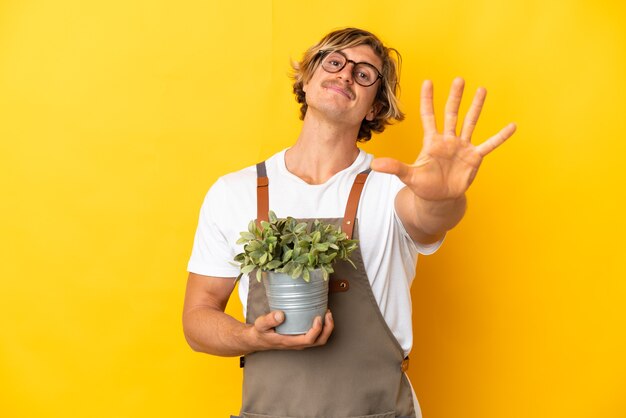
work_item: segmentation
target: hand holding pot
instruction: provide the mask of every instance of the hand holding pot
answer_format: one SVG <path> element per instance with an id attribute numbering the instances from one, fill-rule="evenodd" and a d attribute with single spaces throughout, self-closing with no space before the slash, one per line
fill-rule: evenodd
<path id="1" fill-rule="evenodd" d="M 285 314 L 281 311 L 273 311 L 266 315 L 260 317 L 248 329 L 252 334 L 253 341 L 255 341 L 255 351 L 260 351 L 276 349 L 285 350 L 300 350 L 311 347 L 325 345 L 334 328 L 334 324 L 331 312 L 327 310 L 323 325 L 320 317 L 316 317 L 311 328 L 306 334 L 296 335 L 281 335 L 277 333 L 274 328 L 279 325 L 285 320 Z"/>

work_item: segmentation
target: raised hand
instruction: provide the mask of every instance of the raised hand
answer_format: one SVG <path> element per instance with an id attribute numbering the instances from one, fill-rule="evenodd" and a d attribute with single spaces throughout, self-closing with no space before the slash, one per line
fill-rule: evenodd
<path id="1" fill-rule="evenodd" d="M 374 170 L 397 175 L 417 197 L 429 201 L 437 201 L 455 199 L 462 196 L 472 183 L 483 158 L 509 138 L 516 131 L 516 124 L 510 123 L 489 139 L 477 145 L 471 144 L 471 137 L 478 120 L 486 95 L 486 90 L 482 87 L 478 89 L 463 123 L 461 131 L 457 136 L 458 113 L 464 87 L 464 79 L 456 78 L 452 84 L 445 109 L 443 132 L 437 130 L 433 104 L 433 86 L 431 81 L 427 80 L 423 83 L 421 93 L 421 116 L 424 129 L 423 147 L 414 164 L 409 165 L 390 158 L 378 158 L 373 160 L 371 166 Z"/>

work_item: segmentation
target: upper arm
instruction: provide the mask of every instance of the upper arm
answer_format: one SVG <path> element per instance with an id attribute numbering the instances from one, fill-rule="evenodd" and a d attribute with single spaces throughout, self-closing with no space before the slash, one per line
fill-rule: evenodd
<path id="1" fill-rule="evenodd" d="M 194 273 L 189 273 L 186 290 L 184 305 L 184 313 L 188 312 L 196 308 L 203 307 L 223 311 L 225 310 L 227 303 L 235 287 L 235 277 L 218 277 L 206 276 Z"/>

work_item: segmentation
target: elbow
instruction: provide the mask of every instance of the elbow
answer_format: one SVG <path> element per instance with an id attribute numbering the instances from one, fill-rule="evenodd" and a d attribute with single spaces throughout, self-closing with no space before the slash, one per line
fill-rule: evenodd
<path id="1" fill-rule="evenodd" d="M 201 353 L 206 353 L 199 344 L 195 343 L 194 341 L 187 336 L 185 336 L 188 345 L 194 352 Z"/>
<path id="2" fill-rule="evenodd" d="M 195 352 L 205 352 L 202 347 L 193 336 L 194 332 L 193 321 L 188 317 L 190 316 L 184 313 L 182 318 L 183 334 L 186 341 L 189 347 Z"/>

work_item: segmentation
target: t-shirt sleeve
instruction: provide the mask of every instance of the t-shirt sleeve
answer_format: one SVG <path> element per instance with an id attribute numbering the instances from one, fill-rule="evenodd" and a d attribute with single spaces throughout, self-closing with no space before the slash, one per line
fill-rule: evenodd
<path id="1" fill-rule="evenodd" d="M 220 202 L 224 201 L 225 188 L 222 181 L 219 179 L 208 191 L 201 208 L 191 256 L 188 265 L 188 271 L 198 274 L 217 277 L 236 277 L 239 273 L 239 269 L 233 260 L 235 253 L 224 233 L 216 220 L 223 219 L 220 215 Z"/>

